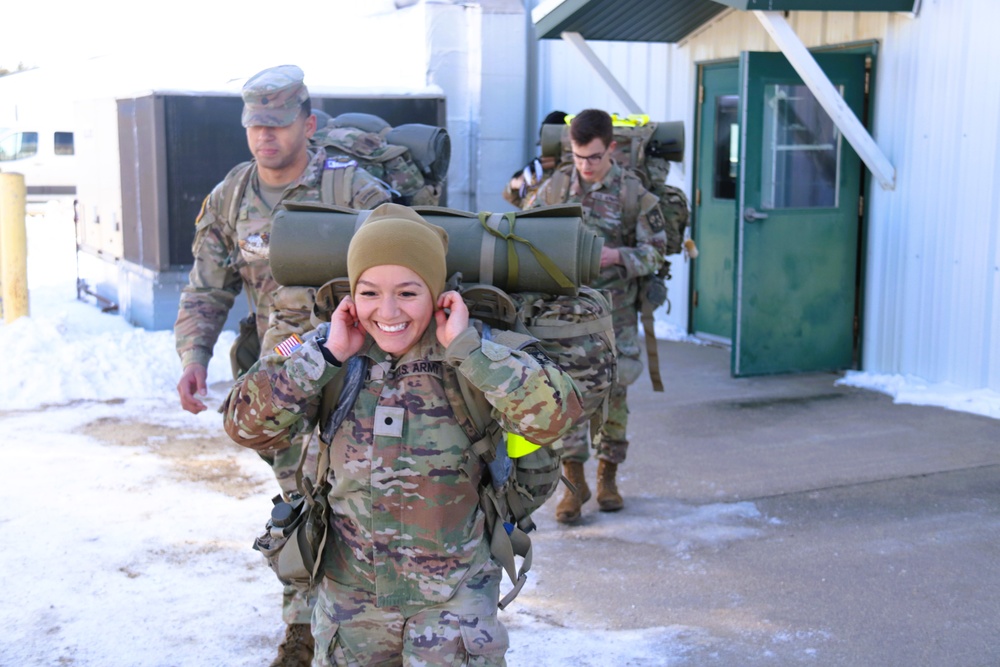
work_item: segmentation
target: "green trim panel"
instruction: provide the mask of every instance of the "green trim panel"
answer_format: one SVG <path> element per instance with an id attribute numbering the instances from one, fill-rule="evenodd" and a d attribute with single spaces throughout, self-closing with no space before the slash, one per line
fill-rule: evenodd
<path id="1" fill-rule="evenodd" d="M 726 7 L 711 0 L 565 0 L 534 21 L 538 39 L 559 39 L 562 32 L 578 32 L 587 40 L 655 42 L 677 42 L 717 15 L 725 11 Z"/>

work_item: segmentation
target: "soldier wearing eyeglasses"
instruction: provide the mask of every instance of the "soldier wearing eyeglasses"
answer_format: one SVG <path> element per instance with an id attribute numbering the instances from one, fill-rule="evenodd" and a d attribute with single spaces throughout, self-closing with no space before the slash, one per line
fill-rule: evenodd
<path id="1" fill-rule="evenodd" d="M 618 164 L 613 156 L 616 148 L 612 117 L 603 110 L 587 109 L 575 116 L 570 123 L 572 162 L 562 165 L 541 186 L 526 208 L 565 203 L 578 203 L 582 206 L 584 223 L 604 239 L 600 276 L 592 286 L 608 293 L 612 301 L 619 369 L 617 382 L 612 386 L 608 418 L 593 444 L 599 462 L 597 477 L 597 501 L 601 511 L 617 511 L 623 508 L 624 501 L 617 487 L 617 469 L 625 460 L 628 446 L 627 431 L 627 387 L 638 378 L 642 370 L 638 331 L 638 304 L 640 281 L 645 276 L 656 274 L 664 260 L 667 243 L 666 226 L 657 197 L 644 188 L 638 175 Z M 563 471 L 576 490 L 567 489 L 556 508 L 557 521 L 573 524 L 580 519 L 583 505 L 592 496 L 583 471 L 589 455 L 589 432 L 586 426 L 564 437 Z"/>

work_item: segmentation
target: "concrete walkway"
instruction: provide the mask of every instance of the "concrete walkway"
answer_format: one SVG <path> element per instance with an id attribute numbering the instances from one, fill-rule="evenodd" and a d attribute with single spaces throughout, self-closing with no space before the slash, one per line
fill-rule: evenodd
<path id="1" fill-rule="evenodd" d="M 627 507 L 617 514 L 600 513 L 591 499 L 580 524 L 565 528 L 554 521 L 554 499 L 538 512 L 532 587 L 523 596 L 528 612 L 553 623 L 608 629 L 664 629 L 664 665 L 799 665 L 980 667 L 1000 664 L 1000 420 L 932 407 L 894 405 L 890 397 L 870 391 L 833 385 L 839 373 L 733 379 L 729 373 L 729 351 L 721 348 L 660 341 L 660 353 L 667 393 L 653 393 L 645 375 L 630 390 L 632 446 L 619 478 Z M 593 459 L 585 468 L 592 487 L 597 473 Z"/>

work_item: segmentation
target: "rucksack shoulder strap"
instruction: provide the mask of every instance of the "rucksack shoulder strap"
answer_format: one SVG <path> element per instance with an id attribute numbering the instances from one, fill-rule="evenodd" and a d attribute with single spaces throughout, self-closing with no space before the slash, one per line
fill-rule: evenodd
<path id="1" fill-rule="evenodd" d="M 492 417 L 492 408 L 484 394 L 456 369 L 448 366 L 445 372 L 445 389 L 457 420 L 462 423 L 473 443 L 472 448 L 475 455 L 466 462 L 467 466 L 478 465 L 478 459 L 487 463 L 491 479 L 480 485 L 480 507 L 484 513 L 486 532 L 489 537 L 491 555 L 507 574 L 514 586 L 498 603 L 500 609 L 505 608 L 518 594 L 525 583 L 532 559 L 531 540 L 523 526 L 525 520 L 532 527 L 512 474 L 513 466 L 507 452 L 500 426 Z M 499 342 L 503 333 L 503 340 L 514 342 L 507 334 L 523 338 L 530 338 L 513 332 L 496 331 L 491 337 Z M 522 557 L 521 567 L 517 567 L 516 557 Z"/>
<path id="2" fill-rule="evenodd" d="M 567 202 L 571 181 L 571 167 L 562 167 L 555 170 L 549 180 L 549 182 L 544 191 L 544 203 L 547 205 L 553 205 Z"/>
<path id="3" fill-rule="evenodd" d="M 228 173 L 223 182 L 223 203 L 221 211 L 225 216 L 225 225 L 230 229 L 235 230 L 240 207 L 253 170 L 254 161 L 247 161 L 237 165 Z"/>
<path id="4" fill-rule="evenodd" d="M 642 185 L 640 179 L 623 166 L 622 171 L 623 186 L 620 190 L 623 199 L 622 203 L 623 207 L 623 222 L 627 224 L 632 230 L 636 226 L 640 210 L 640 202 L 642 195 Z"/>
<path id="5" fill-rule="evenodd" d="M 354 175 L 358 162 L 343 155 L 338 157 L 327 157 L 321 177 L 320 189 L 321 201 L 325 204 L 333 204 L 350 208 L 353 197 L 353 185 Z"/>

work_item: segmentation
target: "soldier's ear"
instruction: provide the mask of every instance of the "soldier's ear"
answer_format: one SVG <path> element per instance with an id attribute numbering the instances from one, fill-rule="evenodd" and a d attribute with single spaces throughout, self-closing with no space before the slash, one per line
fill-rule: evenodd
<path id="1" fill-rule="evenodd" d="M 306 137 L 311 138 L 315 132 L 317 128 L 317 118 L 314 114 L 310 114 L 306 120 L 305 129 Z"/>

